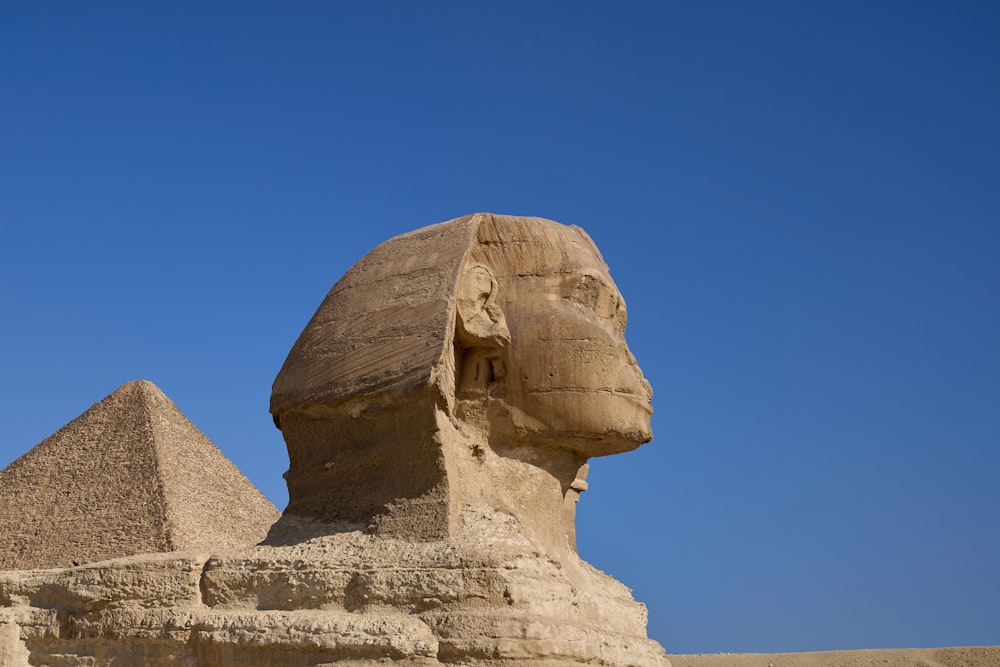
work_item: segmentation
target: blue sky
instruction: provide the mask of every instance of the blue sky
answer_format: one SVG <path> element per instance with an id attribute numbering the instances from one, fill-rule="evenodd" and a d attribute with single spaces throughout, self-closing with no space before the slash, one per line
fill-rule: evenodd
<path id="1" fill-rule="evenodd" d="M 579 507 L 579 540 L 583 557 L 627 583 L 650 609 L 649 633 L 671 652 L 770 651 L 1000 643 L 1000 130 L 1000 8 L 990 2 L 672 2 L 376 3 L 6 2 L 0 8 L 0 401 L 2 467 L 127 380 L 153 380 L 281 508 L 284 504 L 285 447 L 267 412 L 270 384 L 298 334 L 335 280 L 375 244 L 398 233 L 475 211 L 538 215 L 585 227 L 601 248 L 630 307 L 628 341 L 655 390 L 654 441 L 634 453 L 592 461 L 591 484 Z"/>

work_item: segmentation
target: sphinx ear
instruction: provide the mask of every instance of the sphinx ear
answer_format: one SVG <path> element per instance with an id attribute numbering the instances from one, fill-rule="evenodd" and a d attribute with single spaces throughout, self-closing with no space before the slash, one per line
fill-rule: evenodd
<path id="1" fill-rule="evenodd" d="M 503 312 L 497 303 L 498 283 L 489 267 L 479 263 L 466 265 L 459 283 L 457 297 L 457 332 L 460 344 L 467 347 L 489 347 L 506 348 L 510 342 L 510 335 Z"/>
<path id="2" fill-rule="evenodd" d="M 455 350 L 456 372 L 456 396 L 469 397 L 483 394 L 495 383 L 502 382 L 506 374 L 506 350 L 510 343 L 510 333 L 502 310 L 498 304 L 498 283 L 490 269 L 483 264 L 473 263 L 466 266 L 460 279 L 457 292 Z"/>

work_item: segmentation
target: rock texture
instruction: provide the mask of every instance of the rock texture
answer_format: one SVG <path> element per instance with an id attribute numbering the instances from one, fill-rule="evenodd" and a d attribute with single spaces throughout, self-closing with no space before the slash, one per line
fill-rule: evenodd
<path id="1" fill-rule="evenodd" d="M 0 471 L 0 570 L 64 567 L 136 554 L 207 548 L 223 548 L 259 543 L 278 516 L 278 512 L 201 431 L 197 429 L 157 387 L 146 380 L 127 383 Z"/>
<path id="2" fill-rule="evenodd" d="M 596 246 L 581 229 L 538 218 L 476 214 L 429 227 L 389 240 L 364 257 L 332 289 L 295 344 L 274 384 L 270 409 L 288 445 L 290 468 L 286 475 L 291 498 L 281 523 L 303 518 L 409 539 L 435 539 L 478 531 L 482 514 L 512 517 L 545 551 L 563 560 L 572 549 L 574 503 L 585 486 L 587 457 L 629 451 L 650 439 L 651 392 L 625 342 L 626 307 Z"/>
<path id="3" fill-rule="evenodd" d="M 627 451 L 650 439 L 651 391 L 624 341 L 625 306 L 597 249 L 583 230 L 536 218 L 475 214 L 388 240 L 365 257 L 334 286 L 295 344 L 274 384 L 270 409 L 289 449 L 289 506 L 260 547 L 136 557 L 61 571 L 0 573 L 0 651 L 11 665 L 197 665 L 201 667 L 358 665 L 461 665 L 492 667 L 595 665 L 669 667 L 661 647 L 646 637 L 646 611 L 625 586 L 581 561 L 575 549 L 575 503 L 586 486 L 587 458 Z"/>

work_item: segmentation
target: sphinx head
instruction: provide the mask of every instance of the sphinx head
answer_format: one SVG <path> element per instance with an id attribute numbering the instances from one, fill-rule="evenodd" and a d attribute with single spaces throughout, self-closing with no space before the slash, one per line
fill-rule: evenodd
<path id="1" fill-rule="evenodd" d="M 455 516 L 454 489 L 463 485 L 448 477 L 477 475 L 479 468 L 459 462 L 467 446 L 532 463 L 555 481 L 563 496 L 581 488 L 581 470 L 587 458 L 631 450 L 650 439 L 651 392 L 625 342 L 626 307 L 597 248 L 583 230 L 542 219 L 476 214 L 412 232 L 383 243 L 354 266 L 333 288 L 295 344 L 274 384 L 270 409 L 289 446 L 289 512 L 318 519 L 385 529 L 415 525 L 411 511 L 403 523 L 390 517 L 402 507 L 418 508 L 431 537 L 439 537 Z M 367 485 L 365 493 L 357 493 L 360 479 Z"/>
<path id="2" fill-rule="evenodd" d="M 542 219 L 486 215 L 479 223 L 459 280 L 455 358 L 457 368 L 455 394 L 458 413 L 483 394 L 498 404 L 492 413 L 505 416 L 490 420 L 491 432 L 526 443 L 574 450 L 591 457 L 627 451 L 650 439 L 651 391 L 625 341 L 626 306 L 597 248 L 583 230 Z M 507 335 L 470 335 L 468 322 L 490 322 Z M 475 302 L 467 296 L 472 292 L 480 298 Z M 474 373 L 466 367 L 475 364 Z"/>

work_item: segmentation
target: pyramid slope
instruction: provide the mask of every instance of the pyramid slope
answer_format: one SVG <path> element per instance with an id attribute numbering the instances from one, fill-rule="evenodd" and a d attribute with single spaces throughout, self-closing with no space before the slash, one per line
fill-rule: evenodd
<path id="1" fill-rule="evenodd" d="M 165 498 L 168 540 L 174 550 L 215 549 L 255 544 L 264 539 L 270 526 L 278 519 L 279 513 L 270 502 L 211 441 L 208 437 L 193 425 L 173 403 L 153 384 L 146 382 L 143 389 L 148 392 L 147 400 L 153 408 L 150 413 L 154 442 L 156 446 Z"/>
<path id="2" fill-rule="evenodd" d="M 259 542 L 279 513 L 197 428 L 192 425 L 156 386 L 143 380 L 123 385 L 0 472 L 0 570 L 64 567 L 135 554 L 189 549 L 218 548 Z M 223 508 L 216 501 L 223 493 L 228 500 Z M 191 497 L 201 495 L 208 501 L 195 502 Z"/>

